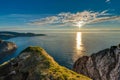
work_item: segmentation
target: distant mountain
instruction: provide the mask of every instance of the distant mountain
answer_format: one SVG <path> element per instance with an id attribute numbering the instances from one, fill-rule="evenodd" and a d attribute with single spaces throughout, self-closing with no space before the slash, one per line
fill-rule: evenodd
<path id="1" fill-rule="evenodd" d="M 75 63 L 73 69 L 75 72 L 85 75 L 93 79 L 94 80 L 120 80 L 120 45 L 118 46 L 112 46 L 112 47 L 101 51 L 95 54 L 93 54 L 90 56 L 85 56 L 81 58 L 78 59 Z"/>
<path id="2" fill-rule="evenodd" d="M 0 39 L 5 39 L 3 40 L 12 38 L 17 37 L 27 37 L 40 36 L 45 36 L 45 34 L 40 34 L 28 33 L 23 33 L 13 32 L 5 31 L 1 31 L 0 34 Z"/>
<path id="3" fill-rule="evenodd" d="M 0 80 L 91 80 L 91 79 L 87 77 L 80 74 L 78 74 L 62 66 L 61 66 L 56 62 L 55 62 L 53 58 L 47 54 L 45 50 L 39 47 L 29 47 L 27 48 L 23 51 L 21 53 L 17 58 L 13 59 L 12 60 L 1 65 L 0 66 Z"/>

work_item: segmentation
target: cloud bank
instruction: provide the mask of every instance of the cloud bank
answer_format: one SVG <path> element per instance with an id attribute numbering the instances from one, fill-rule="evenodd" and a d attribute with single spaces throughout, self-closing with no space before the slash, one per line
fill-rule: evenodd
<path id="1" fill-rule="evenodd" d="M 86 11 L 74 13 L 69 13 L 71 12 L 65 13 L 61 13 L 54 16 L 51 16 L 39 19 L 31 22 L 30 24 L 33 25 L 41 26 L 42 25 L 51 25 L 66 26 L 83 26 L 83 25 L 96 23 L 108 21 L 115 20 L 120 20 L 120 17 L 118 16 L 112 16 L 111 14 L 107 13 L 107 10 L 100 12 Z"/>

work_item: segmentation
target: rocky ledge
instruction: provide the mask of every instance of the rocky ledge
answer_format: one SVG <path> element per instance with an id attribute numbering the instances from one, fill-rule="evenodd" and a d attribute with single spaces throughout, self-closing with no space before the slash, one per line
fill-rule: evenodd
<path id="1" fill-rule="evenodd" d="M 101 51 L 97 53 L 90 56 L 84 56 L 78 59 L 75 63 L 73 69 L 75 72 L 85 75 L 93 79 L 94 80 L 120 80 L 120 45 L 118 46 L 112 46 L 112 47 Z"/>
<path id="2" fill-rule="evenodd" d="M 17 47 L 16 44 L 15 44 L 12 42 L 11 42 L 0 40 L 0 59 L 5 56 L 9 54 L 14 52 L 15 51 Z"/>
<path id="3" fill-rule="evenodd" d="M 61 66 L 56 62 L 55 62 L 53 58 L 48 55 L 44 49 L 37 47 L 29 47 L 27 48 L 23 51 L 22 51 L 20 55 L 14 59 L 10 60 L 10 61 L 5 63 L 1 65 L 0 66 L 0 80 L 91 80 L 91 79 L 87 77 L 80 74 L 78 74 L 72 71 L 67 69 L 67 68 Z"/>

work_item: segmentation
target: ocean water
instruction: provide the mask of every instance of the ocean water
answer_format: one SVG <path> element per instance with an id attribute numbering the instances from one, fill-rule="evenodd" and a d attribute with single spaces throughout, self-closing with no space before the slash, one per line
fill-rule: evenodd
<path id="1" fill-rule="evenodd" d="M 72 67 L 74 63 L 78 58 L 83 56 L 86 55 L 90 55 L 106 48 L 108 48 L 113 45 L 116 45 L 120 43 L 120 33 L 118 32 L 110 32 L 112 31 L 106 32 L 79 32 L 81 31 L 73 32 L 52 32 L 45 31 L 47 32 L 27 31 L 29 32 L 38 33 L 42 33 L 46 34 L 46 36 L 28 37 L 19 37 L 10 39 L 7 41 L 11 41 L 16 43 L 18 47 L 17 51 L 15 53 L 11 54 L 10 55 L 3 58 L 0 62 L 1 63 L 15 57 L 19 55 L 20 52 L 24 49 L 29 46 L 39 46 L 45 49 L 48 53 L 50 55 L 56 60 L 59 64 L 68 68 L 72 68 Z M 24 30 L 23 32 L 25 32 Z"/>

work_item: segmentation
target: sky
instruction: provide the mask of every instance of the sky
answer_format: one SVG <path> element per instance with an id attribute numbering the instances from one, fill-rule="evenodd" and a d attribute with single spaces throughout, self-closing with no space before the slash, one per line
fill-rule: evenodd
<path id="1" fill-rule="evenodd" d="M 120 4 L 120 0 L 0 0 L 0 29 L 40 29 L 70 29 L 83 28 L 87 29 L 94 28 L 105 28 L 112 29 L 119 28 L 120 20 L 120 16 L 119 18 L 120 13 L 120 9 L 119 4 Z"/>

